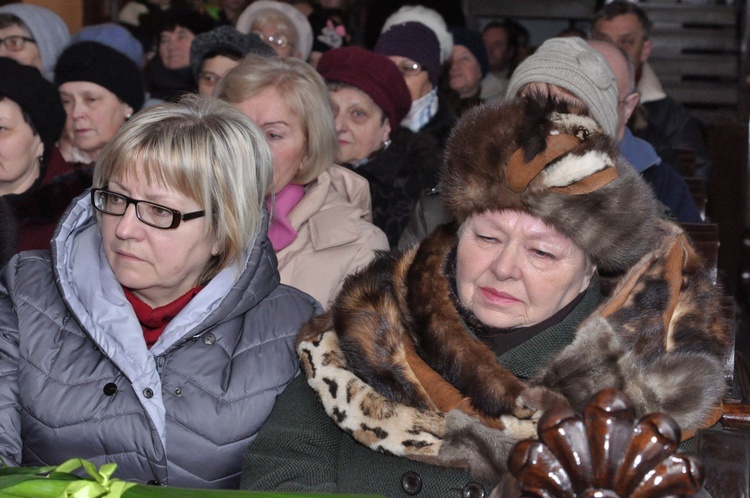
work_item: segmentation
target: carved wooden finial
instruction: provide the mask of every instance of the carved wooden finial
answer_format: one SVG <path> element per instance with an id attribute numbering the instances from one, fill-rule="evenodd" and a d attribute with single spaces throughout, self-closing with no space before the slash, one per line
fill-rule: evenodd
<path id="1" fill-rule="evenodd" d="M 680 429 L 671 417 L 660 413 L 648 414 L 636 422 L 631 401 L 623 392 L 613 389 L 605 389 L 594 396 L 580 416 L 568 408 L 551 409 L 543 415 L 538 424 L 539 440 L 524 440 L 515 445 L 509 457 L 509 469 L 519 483 L 521 495 L 527 497 L 553 497 L 650 498 L 692 495 L 701 490 L 705 478 L 702 466 L 694 457 L 677 452 L 680 439 Z"/>

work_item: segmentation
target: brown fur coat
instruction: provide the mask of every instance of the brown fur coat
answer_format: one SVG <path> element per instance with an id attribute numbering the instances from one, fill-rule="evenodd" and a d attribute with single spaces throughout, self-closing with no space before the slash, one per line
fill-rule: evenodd
<path id="1" fill-rule="evenodd" d="M 494 354 L 468 332 L 448 294 L 450 283 L 444 272 L 447 255 L 457 246 L 455 227 L 439 229 L 421 244 L 405 252 L 384 254 L 360 273 L 349 278 L 332 308 L 306 325 L 298 338 L 298 350 L 309 384 L 317 392 L 327 412 L 342 429 L 370 448 L 438 465 L 465 468 L 480 477 L 498 480 L 505 474 L 508 451 L 516 441 L 534 436 L 540 410 L 565 401 L 580 410 L 591 395 L 608 386 L 622 389 L 633 399 L 638 416 L 657 411 L 669 413 L 687 432 L 707 423 L 724 391 L 723 356 L 728 347 L 728 329 L 722 321 L 715 292 L 686 236 L 677 225 L 657 220 L 652 249 L 622 276 L 612 295 L 579 327 L 574 342 L 560 351 L 527 384 L 497 364 Z"/>

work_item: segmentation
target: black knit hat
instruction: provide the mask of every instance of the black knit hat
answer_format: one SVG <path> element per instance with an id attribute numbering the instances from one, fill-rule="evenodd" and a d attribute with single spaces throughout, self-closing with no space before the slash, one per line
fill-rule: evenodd
<path id="1" fill-rule="evenodd" d="M 420 22 L 408 22 L 392 26 L 386 31 L 381 34 L 373 50 L 374 52 L 387 56 L 398 56 L 410 59 L 422 65 L 427 72 L 432 85 L 436 88 L 442 68 L 440 60 L 441 47 L 438 39 L 433 30 Z"/>
<path id="2" fill-rule="evenodd" d="M 44 78 L 37 68 L 20 64 L 13 59 L 0 57 L 0 97 L 7 98 L 17 103 L 30 119 L 31 125 L 36 131 L 44 145 L 44 158 L 48 158 L 65 125 L 66 115 L 57 88 L 50 82 Z"/>
<path id="3" fill-rule="evenodd" d="M 58 87 L 64 83 L 74 81 L 85 81 L 97 84 L 105 88 L 114 94 L 121 100 L 129 105 L 137 112 L 142 107 L 145 96 L 145 89 L 139 68 L 132 60 L 117 50 L 97 42 L 86 41 L 73 44 L 65 49 L 58 60 L 55 70 L 55 83 Z"/>
<path id="4" fill-rule="evenodd" d="M 236 53 L 240 58 L 249 53 L 270 57 L 276 57 L 276 52 L 257 35 L 252 33 L 244 34 L 231 26 L 222 26 L 201 34 L 195 37 L 191 45 L 190 56 L 190 62 L 194 76 L 197 82 L 203 62 L 210 54 L 215 53 L 221 54 L 222 51 L 230 51 Z"/>

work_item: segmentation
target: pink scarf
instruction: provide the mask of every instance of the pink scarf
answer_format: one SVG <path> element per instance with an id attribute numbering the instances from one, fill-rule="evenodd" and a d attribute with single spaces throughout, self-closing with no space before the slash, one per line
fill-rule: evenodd
<path id="1" fill-rule="evenodd" d="M 266 198 L 266 203 L 267 207 L 271 213 L 271 221 L 268 231 L 268 236 L 272 244 L 274 251 L 278 252 L 292 243 L 297 237 L 297 232 L 292 226 L 287 216 L 300 201 L 304 195 L 305 191 L 303 186 L 294 184 L 290 184 L 275 195 L 275 201 L 272 207 L 270 196 Z"/>

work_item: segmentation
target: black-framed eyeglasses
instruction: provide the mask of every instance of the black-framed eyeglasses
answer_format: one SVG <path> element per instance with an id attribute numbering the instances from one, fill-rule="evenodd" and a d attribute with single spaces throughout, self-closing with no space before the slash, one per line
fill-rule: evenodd
<path id="1" fill-rule="evenodd" d="M 4 38 L 0 38 L 0 44 L 4 45 L 7 50 L 13 52 L 20 51 L 23 47 L 26 42 L 36 43 L 36 40 L 32 38 L 19 35 L 13 35 Z"/>
<path id="2" fill-rule="evenodd" d="M 205 216 L 204 210 L 183 214 L 179 211 L 168 207 L 142 200 L 137 200 L 124 195 L 99 188 L 94 188 L 91 192 L 92 204 L 97 210 L 105 214 L 116 216 L 123 216 L 130 204 L 134 205 L 137 218 L 142 222 L 150 226 L 161 229 L 173 229 L 178 227 L 182 221 L 187 221 Z"/>
<path id="3" fill-rule="evenodd" d="M 402 62 L 397 64 L 398 69 L 399 69 L 403 76 L 412 76 L 417 74 L 421 72 L 424 66 L 416 62 L 409 63 L 407 62 Z"/>

